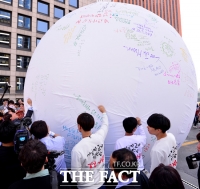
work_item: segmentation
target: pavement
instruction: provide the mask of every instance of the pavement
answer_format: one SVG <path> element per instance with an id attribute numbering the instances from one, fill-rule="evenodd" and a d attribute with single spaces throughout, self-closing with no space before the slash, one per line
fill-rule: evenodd
<path id="1" fill-rule="evenodd" d="M 196 189 L 200 188 L 198 186 L 197 173 L 198 168 L 194 169 L 189 169 L 186 161 L 186 157 L 195 153 L 197 153 L 197 148 L 196 148 L 198 141 L 196 140 L 196 136 L 200 131 L 200 122 L 198 125 L 199 128 L 194 128 L 192 127 L 185 141 L 182 145 L 178 151 L 178 160 L 177 169 L 183 181 L 185 188 L 186 189 Z"/>

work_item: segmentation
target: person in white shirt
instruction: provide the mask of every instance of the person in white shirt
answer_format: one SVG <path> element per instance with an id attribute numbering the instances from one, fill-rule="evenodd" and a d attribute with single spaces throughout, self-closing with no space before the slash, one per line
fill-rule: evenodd
<path id="1" fill-rule="evenodd" d="M 141 124 L 141 119 L 137 117 L 136 118 L 132 117 L 128 117 L 123 120 L 123 125 L 125 132 L 125 136 L 122 137 L 117 140 L 115 146 L 115 150 L 121 149 L 122 148 L 126 148 L 130 150 L 136 155 L 138 162 L 138 170 L 144 170 L 144 167 L 142 154 L 142 150 L 146 143 L 146 135 L 143 127 Z M 137 129 L 138 136 L 134 134 Z"/>
<path id="2" fill-rule="evenodd" d="M 30 132 L 35 138 L 35 139 L 39 139 L 42 143 L 46 145 L 47 149 L 47 150 L 52 151 L 64 151 L 65 140 L 64 137 L 58 135 L 50 131 L 49 130 L 47 125 L 45 121 L 39 120 L 41 121 L 36 121 L 31 125 Z M 64 159 L 64 155 L 65 154 L 61 155 L 56 158 L 55 159 L 55 163 L 56 167 L 55 169 L 59 174 L 62 169 L 66 169 L 66 164 Z"/>
<path id="3" fill-rule="evenodd" d="M 168 118 L 161 114 L 153 114 L 148 118 L 147 123 L 148 124 L 147 128 L 150 134 L 155 135 L 157 139 L 152 148 L 150 153 L 151 161 L 151 166 L 150 170 L 151 174 L 152 172 L 158 165 L 162 163 L 165 165 L 169 165 L 175 168 L 176 168 L 177 162 L 177 146 L 175 138 L 173 134 L 165 132 L 170 129 L 170 121 Z"/>
<path id="4" fill-rule="evenodd" d="M 96 189 L 101 188 L 101 189 L 105 187 L 101 181 L 100 183 L 100 175 L 99 171 L 104 171 L 105 167 L 104 141 L 106 137 L 108 130 L 108 119 L 105 108 L 103 106 L 99 106 L 98 108 L 102 114 L 102 125 L 100 129 L 92 135 L 91 130 L 94 126 L 95 121 L 94 120 L 93 116 L 87 113 L 83 113 L 79 115 L 77 119 L 79 133 L 80 131 L 82 135 L 82 140 L 73 147 L 71 154 L 71 170 L 74 171 L 93 171 L 93 175 L 92 179 L 94 179 L 94 182 L 79 182 L 78 181 L 77 185 L 79 189 Z M 83 181 L 86 179 L 85 174 L 83 174 Z"/>

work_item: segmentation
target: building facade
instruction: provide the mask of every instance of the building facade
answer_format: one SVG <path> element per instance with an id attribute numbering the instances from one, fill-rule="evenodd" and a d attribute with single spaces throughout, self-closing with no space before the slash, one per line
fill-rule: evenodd
<path id="1" fill-rule="evenodd" d="M 59 19 L 66 14 L 78 8 L 97 1 L 95 0 L 0 0 L 0 96 L 3 94 L 5 86 L 4 82 L 8 82 L 12 86 L 5 95 L 4 98 L 9 98 L 14 100 L 19 98 L 23 98 L 24 82 L 25 82 L 26 72 L 32 55 L 37 45 L 47 30 Z M 179 0 L 126 0 L 120 1 L 121 2 L 139 5 L 157 14 L 163 18 L 173 26 L 174 26 L 181 35 L 180 9 Z"/>

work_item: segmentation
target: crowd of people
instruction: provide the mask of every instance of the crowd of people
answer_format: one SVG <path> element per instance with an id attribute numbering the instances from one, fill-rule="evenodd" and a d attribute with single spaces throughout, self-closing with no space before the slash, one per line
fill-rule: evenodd
<path id="1" fill-rule="evenodd" d="M 105 178 L 104 182 L 100 182 L 100 176 L 99 171 L 105 169 L 105 163 L 104 142 L 109 130 L 109 122 L 105 107 L 100 104 L 99 110 L 102 114 L 102 124 L 99 130 L 94 133 L 91 131 L 95 124 L 93 116 L 87 113 L 80 114 L 77 119 L 77 128 L 83 138 L 73 148 L 71 152 L 71 167 L 66 167 L 66 163 L 64 158 L 64 154 L 59 156 L 55 159 L 55 168 L 57 175 L 58 188 L 100 189 L 113 188 L 117 188 L 124 189 L 128 188 L 143 189 L 183 189 L 184 187 L 179 174 L 176 169 L 177 161 L 177 147 L 175 138 L 172 133 L 167 132 L 170 128 L 170 120 L 164 115 L 155 113 L 150 116 L 147 121 L 147 127 L 149 134 L 153 135 L 157 138 L 150 152 L 151 162 L 150 171 L 145 168 L 142 155 L 143 148 L 146 144 L 146 135 L 140 117 L 128 117 L 123 120 L 122 125 L 124 129 L 124 136 L 116 141 L 115 148 L 110 157 L 108 169 L 114 173 L 117 183 L 109 180 Z M 64 151 L 65 138 L 51 131 L 44 120 L 37 120 L 28 128 L 31 138 L 23 147 L 19 153 L 16 153 L 14 141 L 17 123 L 25 117 L 31 117 L 34 112 L 31 99 L 27 99 L 27 105 L 28 109 L 25 116 L 24 103 L 20 100 L 16 103 L 10 99 L 10 101 L 4 100 L 3 104 L 0 108 L 1 112 L 0 136 L 0 165 L 1 169 L 0 174 L 1 189 L 18 189 L 29 188 L 48 189 L 52 188 L 51 177 L 48 168 L 48 152 L 53 150 L 58 151 Z M 77 183 L 72 182 L 73 174 L 67 174 L 68 183 L 63 183 L 64 178 L 62 174 L 63 170 L 79 171 L 92 170 L 94 180 L 91 182 L 84 182 L 87 178 L 87 174 L 83 173 L 81 181 L 76 179 Z M 138 183 L 131 182 L 134 180 L 133 175 L 130 171 L 138 171 L 137 178 Z"/>

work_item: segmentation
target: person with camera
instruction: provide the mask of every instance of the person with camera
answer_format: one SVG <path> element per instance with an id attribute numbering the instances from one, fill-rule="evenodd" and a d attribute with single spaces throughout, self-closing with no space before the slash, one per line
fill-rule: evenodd
<path id="1" fill-rule="evenodd" d="M 14 146 L 14 138 L 16 131 L 16 127 L 13 123 L 12 121 L 3 121 L 0 126 L 0 140 L 1 144 L 0 149 L 0 188 L 2 189 L 6 189 L 13 183 L 18 180 L 22 179 L 26 174 L 25 170 L 21 167 L 20 162 L 18 159 L 18 155 L 15 153 Z"/>
<path id="2" fill-rule="evenodd" d="M 37 140 L 29 140 L 24 146 L 21 150 L 19 154 L 19 159 L 21 162 L 22 167 L 27 171 L 26 177 L 12 184 L 9 188 L 10 189 L 52 189 L 54 185 L 59 187 L 55 188 L 70 189 L 70 186 L 66 185 L 66 183 L 64 184 L 61 182 L 64 180 L 63 176 L 57 173 L 57 182 L 55 183 L 51 177 L 49 170 L 44 168 L 45 165 L 48 161 L 48 151 L 46 147 L 41 141 Z"/>
<path id="3" fill-rule="evenodd" d="M 41 142 L 45 144 L 48 150 L 64 151 L 65 140 L 64 137 L 60 136 L 56 134 L 51 131 L 49 131 L 49 129 L 45 121 L 39 120 L 40 121 L 35 121 L 32 125 L 30 129 L 30 133 L 36 138 L 34 139 L 39 139 Z M 66 164 L 64 158 L 64 154 L 59 156 L 55 159 L 56 171 L 59 172 L 60 172 L 61 169 L 66 169 Z"/>

